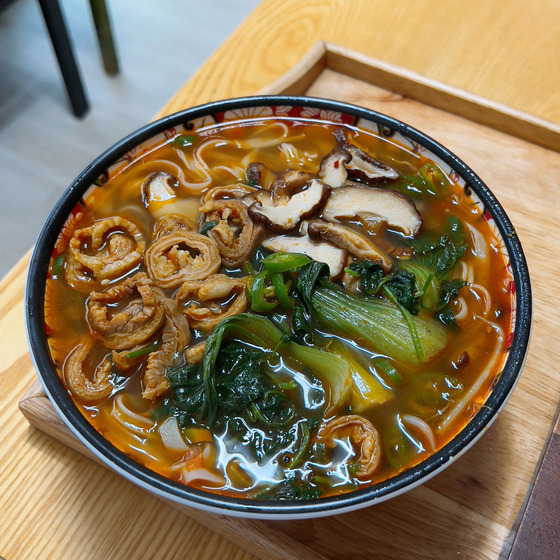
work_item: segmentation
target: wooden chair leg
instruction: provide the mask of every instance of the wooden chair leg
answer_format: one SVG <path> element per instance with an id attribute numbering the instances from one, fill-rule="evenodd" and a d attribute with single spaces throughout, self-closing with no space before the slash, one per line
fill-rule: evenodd
<path id="1" fill-rule="evenodd" d="M 74 115 L 80 117 L 84 116 L 89 109 L 89 105 L 82 82 L 78 67 L 74 56 L 73 49 L 66 25 L 58 0 L 39 0 L 39 2 L 50 37 L 64 81 Z"/>
<path id="2" fill-rule="evenodd" d="M 113 75 L 118 74 L 119 70 L 119 66 L 114 42 L 110 19 L 105 0 L 90 0 L 91 9 L 100 49 L 105 70 L 108 74 Z"/>

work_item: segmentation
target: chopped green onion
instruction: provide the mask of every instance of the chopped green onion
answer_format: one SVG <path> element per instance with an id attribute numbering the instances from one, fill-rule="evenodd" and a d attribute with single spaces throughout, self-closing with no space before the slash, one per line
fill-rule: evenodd
<path id="1" fill-rule="evenodd" d="M 189 135 L 180 135 L 182 136 L 178 136 L 173 139 L 173 143 L 181 147 L 188 147 L 194 144 L 196 140 L 195 136 Z"/>
<path id="2" fill-rule="evenodd" d="M 284 391 L 288 391 L 296 389 L 298 386 L 297 382 L 295 382 L 292 378 L 291 380 L 285 381 L 278 381 L 277 383 L 280 388 Z"/>
<path id="3" fill-rule="evenodd" d="M 357 271 L 352 269 L 349 267 L 345 267 L 344 270 L 344 272 L 350 276 L 358 278 L 362 277 L 361 276 L 360 272 Z"/>
<path id="4" fill-rule="evenodd" d="M 58 277 L 64 274 L 64 267 L 67 257 L 66 253 L 61 253 L 53 262 L 51 268 L 51 272 L 53 276 Z"/>
<path id="5" fill-rule="evenodd" d="M 151 353 L 159 348 L 159 342 L 154 342 L 153 344 L 134 350 L 126 354 L 125 357 L 127 359 L 131 359 L 147 354 Z"/>

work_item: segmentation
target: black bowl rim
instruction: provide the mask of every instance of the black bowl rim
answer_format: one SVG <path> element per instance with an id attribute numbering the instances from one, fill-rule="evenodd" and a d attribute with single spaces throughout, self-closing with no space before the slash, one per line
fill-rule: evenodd
<path id="1" fill-rule="evenodd" d="M 175 113 L 148 124 L 126 136 L 94 160 L 67 188 L 49 215 L 39 235 L 31 258 L 25 292 L 25 312 L 27 336 L 34 365 L 48 397 L 67 425 L 81 441 L 110 467 L 129 480 L 151 492 L 181 504 L 232 516 L 274 519 L 291 519 L 316 517 L 349 511 L 386 500 L 428 480 L 473 445 L 501 410 L 516 385 L 525 359 L 531 333 L 532 297 L 528 267 L 521 245 L 514 228 L 501 205 L 481 179 L 459 158 L 438 142 L 420 131 L 392 117 L 348 103 L 313 97 L 271 95 L 243 97 L 211 102 Z M 137 145 L 174 126 L 205 116 L 232 110 L 267 106 L 307 107 L 339 112 L 353 117 L 366 119 L 395 131 L 425 147 L 454 169 L 477 195 L 493 217 L 509 254 L 516 290 L 516 321 L 510 353 L 497 383 L 485 404 L 458 435 L 444 447 L 415 467 L 379 484 L 339 496 L 308 501 L 261 501 L 226 497 L 186 487 L 153 472 L 137 463 L 115 448 L 93 428 L 75 405 L 64 388 L 52 363 L 44 331 L 44 310 L 45 280 L 54 243 L 64 222 L 82 195 L 109 166 Z"/>

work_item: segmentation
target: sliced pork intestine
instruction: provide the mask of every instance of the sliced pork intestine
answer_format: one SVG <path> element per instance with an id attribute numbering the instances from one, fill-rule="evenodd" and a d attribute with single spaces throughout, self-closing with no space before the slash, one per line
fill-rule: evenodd
<path id="1" fill-rule="evenodd" d="M 215 274 L 202 281 L 185 282 L 175 294 L 175 298 L 180 305 L 188 301 L 182 310 L 192 328 L 206 332 L 212 332 L 219 322 L 227 317 L 244 312 L 248 304 L 245 292 L 246 279 L 229 277 L 223 274 Z"/>
<path id="2" fill-rule="evenodd" d="M 231 199 L 209 200 L 199 211 L 204 215 L 203 223 L 207 221 L 218 223 L 208 231 L 208 236 L 216 242 L 224 267 L 233 268 L 238 267 L 250 257 L 261 238 L 264 229 L 259 225 L 255 225 L 247 210 L 247 206 L 242 201 Z"/>
<path id="3" fill-rule="evenodd" d="M 169 388 L 169 384 L 166 374 L 166 368 L 174 364 L 176 359 L 190 341 L 191 334 L 188 322 L 180 312 L 175 301 L 162 296 L 162 304 L 167 312 L 161 333 L 161 346 L 156 350 L 150 353 L 143 377 L 143 387 L 142 396 L 147 399 L 154 400 L 166 393 Z"/>
<path id="4" fill-rule="evenodd" d="M 169 214 L 158 219 L 154 225 L 152 234 L 153 240 L 156 240 L 163 236 L 179 231 L 192 231 L 193 228 L 189 220 L 180 214 Z"/>
<path id="5" fill-rule="evenodd" d="M 91 330 L 109 348 L 116 350 L 130 349 L 149 340 L 162 325 L 165 317 L 165 309 L 154 288 L 153 282 L 143 272 L 137 274 L 102 292 L 91 292 L 87 302 L 87 320 Z M 113 311 L 114 306 L 121 307 L 117 311 Z"/>
<path id="6" fill-rule="evenodd" d="M 141 261 L 145 247 L 145 242 L 139 229 L 133 222 L 122 217 L 117 216 L 100 220 L 87 227 L 75 231 L 68 244 L 68 257 L 65 271 L 66 279 L 70 286 L 79 291 L 89 291 L 101 287 L 105 284 L 124 275 L 138 265 Z"/>
<path id="7" fill-rule="evenodd" d="M 158 239 L 146 250 L 144 259 L 147 272 L 149 276 L 158 286 L 168 289 L 176 288 L 186 281 L 206 278 L 217 271 L 221 265 L 221 258 L 217 245 L 212 239 L 196 232 L 184 231 L 176 231 L 163 236 Z"/>
<path id="8" fill-rule="evenodd" d="M 67 387 L 74 396 L 84 402 L 89 402 L 101 400 L 106 398 L 111 394 L 113 387 L 110 381 L 111 365 L 110 354 L 106 355 L 94 370 L 92 380 L 86 376 L 83 366 L 92 348 L 92 344 L 86 343 L 77 345 L 70 353 L 64 363 L 62 372 L 65 383 Z"/>
<path id="9" fill-rule="evenodd" d="M 369 420 L 359 415 L 345 415 L 333 419 L 321 425 L 318 432 L 318 437 L 320 441 L 324 442 L 327 448 L 336 446 L 336 439 L 344 440 L 344 438 L 348 438 L 352 444 L 357 458 L 356 463 L 359 467 L 356 474 L 357 478 L 367 477 L 373 474 L 380 466 L 382 457 L 381 440 L 379 433 Z"/>

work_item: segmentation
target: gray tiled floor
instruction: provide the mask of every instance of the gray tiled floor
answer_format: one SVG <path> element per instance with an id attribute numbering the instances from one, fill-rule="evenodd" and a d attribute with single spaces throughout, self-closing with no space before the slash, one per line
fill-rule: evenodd
<path id="1" fill-rule="evenodd" d="M 81 120 L 72 116 L 46 28 L 36 0 L 15 0 L 0 12 L 0 279 L 32 245 L 48 213 L 68 185 L 89 162 L 120 138 L 146 123 L 194 73 L 224 40 L 258 4 L 260 0 L 108 0 L 122 69 L 120 75 L 109 78 L 102 68 L 88 1 L 61 0 L 91 105 L 89 114 Z"/>

